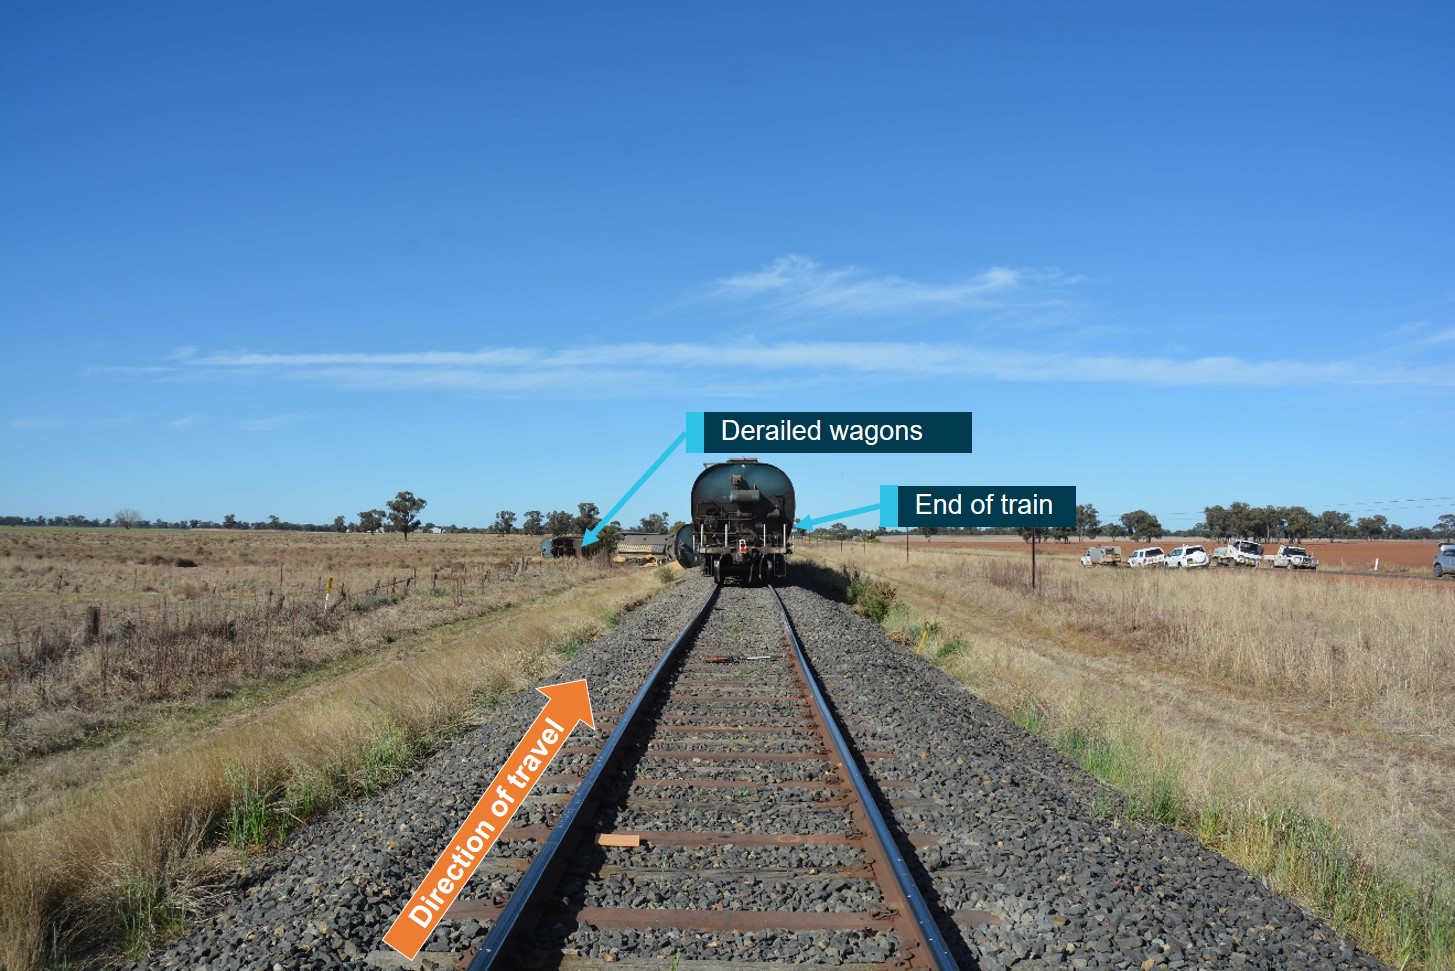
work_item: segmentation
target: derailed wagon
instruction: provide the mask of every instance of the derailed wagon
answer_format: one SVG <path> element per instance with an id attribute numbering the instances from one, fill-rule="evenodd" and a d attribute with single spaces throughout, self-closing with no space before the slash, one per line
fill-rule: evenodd
<path id="1" fill-rule="evenodd" d="M 794 525 L 795 495 L 791 481 L 781 469 L 753 458 L 735 458 L 722 463 L 708 463 L 694 482 L 691 495 L 693 550 L 704 571 L 722 585 L 729 577 L 754 585 L 786 577 L 787 557 L 792 551 L 791 542 Z"/>

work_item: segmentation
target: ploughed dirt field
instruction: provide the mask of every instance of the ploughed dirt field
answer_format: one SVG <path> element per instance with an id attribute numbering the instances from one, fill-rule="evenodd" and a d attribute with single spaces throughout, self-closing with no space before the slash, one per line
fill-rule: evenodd
<path id="1" fill-rule="evenodd" d="M 1335 542 L 1309 541 L 1301 544 L 1320 560 L 1320 569 L 1356 572 L 1372 571 L 1377 557 L 1381 571 L 1394 568 L 1404 571 L 1429 572 L 1440 542 L 1431 540 L 1342 541 Z M 1208 539 L 1173 537 L 1146 544 L 1124 540 L 1085 540 L 1066 543 L 1047 541 L 1038 546 L 1038 554 L 1081 556 L 1090 545 L 1116 545 L 1121 547 L 1125 557 L 1144 545 L 1156 545 L 1168 552 L 1178 545 L 1201 544 L 1210 552 L 1221 542 Z M 927 543 L 932 548 L 978 550 L 1028 550 L 1028 545 L 1020 539 L 997 536 L 982 538 L 958 537 L 935 537 Z M 923 537 L 915 536 L 910 541 L 912 547 L 921 547 L 927 544 Z M 1265 553 L 1276 553 L 1279 543 L 1265 544 Z M 897 542 L 890 538 L 881 542 Z"/>

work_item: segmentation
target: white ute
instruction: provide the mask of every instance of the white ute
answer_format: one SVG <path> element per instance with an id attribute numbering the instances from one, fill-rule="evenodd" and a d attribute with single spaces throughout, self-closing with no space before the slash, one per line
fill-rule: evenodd
<path id="1" fill-rule="evenodd" d="M 1455 575 L 1455 544 L 1441 544 L 1436 558 L 1433 564 L 1433 577 L 1439 578 L 1445 575 Z"/>
<path id="2" fill-rule="evenodd" d="M 1087 567 L 1098 566 L 1105 566 L 1116 567 L 1121 561 L 1121 548 L 1117 546 L 1090 547 L 1080 558 L 1080 564 Z"/>
<path id="3" fill-rule="evenodd" d="M 1317 558 L 1308 553 L 1304 547 L 1283 545 L 1279 547 L 1278 553 L 1270 558 L 1274 568 L 1317 570 L 1318 564 Z"/>
<path id="4" fill-rule="evenodd" d="M 1263 558 L 1263 548 L 1261 544 L 1255 542 L 1241 540 L 1232 542 L 1228 545 L 1215 548 L 1212 555 L 1213 561 L 1220 566 L 1245 566 L 1257 568 L 1261 563 Z"/>
<path id="5" fill-rule="evenodd" d="M 1128 567 L 1137 568 L 1152 566 L 1163 562 L 1166 558 L 1165 552 L 1159 547 L 1151 547 L 1137 550 L 1133 552 L 1128 560 Z"/>
<path id="6" fill-rule="evenodd" d="M 1199 545 L 1176 547 L 1164 560 L 1164 566 L 1170 568 L 1195 568 L 1211 566 L 1211 559 L 1203 546 Z"/>

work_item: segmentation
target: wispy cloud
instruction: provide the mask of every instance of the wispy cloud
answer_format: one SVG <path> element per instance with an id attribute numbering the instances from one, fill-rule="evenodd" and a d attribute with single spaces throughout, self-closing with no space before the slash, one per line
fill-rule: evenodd
<path id="1" fill-rule="evenodd" d="M 855 266 L 827 267 L 805 255 L 786 255 L 757 271 L 720 278 L 704 295 L 707 300 L 751 303 L 790 314 L 863 316 L 897 314 L 931 315 L 971 310 L 1004 309 L 1014 305 L 1059 302 L 1058 292 L 1082 280 L 1053 270 L 1030 270 L 996 266 L 945 282 L 930 282 L 866 270 Z"/>
<path id="2" fill-rule="evenodd" d="M 787 375 L 800 385 L 826 386 L 849 383 L 904 383 L 936 378 L 971 379 L 1026 384 L 1067 383 L 1242 387 L 1399 386 L 1455 387 L 1455 378 L 1446 367 L 1376 365 L 1354 360 L 1254 359 L 1234 356 L 1083 354 L 1005 349 L 966 343 L 799 341 L 771 343 L 629 342 L 556 349 L 516 347 L 406 353 L 289 354 L 221 353 L 199 354 L 169 366 L 169 376 L 175 380 L 271 382 L 301 382 L 354 390 L 426 390 L 511 395 L 550 391 L 597 397 L 630 397 L 661 392 L 663 374 L 694 374 L 694 391 L 715 396 L 734 396 L 780 388 Z M 305 419 L 299 415 L 281 415 L 238 423 L 244 430 L 267 430 Z"/>
<path id="3" fill-rule="evenodd" d="M 167 427 L 174 429 L 185 429 L 197 426 L 205 421 L 204 416 L 197 414 L 193 414 L 166 421 Z"/>
<path id="4" fill-rule="evenodd" d="M 238 421 L 235 427 L 241 431 L 261 432 L 272 431 L 305 420 L 306 416 L 294 414 L 283 414 L 279 415 L 255 418 Z"/>

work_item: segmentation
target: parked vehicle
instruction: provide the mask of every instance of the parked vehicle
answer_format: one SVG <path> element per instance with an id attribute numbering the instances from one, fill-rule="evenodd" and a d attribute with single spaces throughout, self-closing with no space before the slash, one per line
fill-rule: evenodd
<path id="1" fill-rule="evenodd" d="M 1433 565 L 1433 574 L 1437 579 L 1447 574 L 1455 575 L 1455 544 L 1441 544 Z"/>
<path id="2" fill-rule="evenodd" d="M 1195 568 L 1211 566 L 1211 559 L 1203 546 L 1197 545 L 1176 547 L 1164 560 L 1164 566 L 1171 568 Z"/>
<path id="3" fill-rule="evenodd" d="M 1258 567 L 1263 559 L 1263 546 L 1257 542 L 1239 540 L 1233 542 L 1228 545 L 1215 548 L 1212 555 L 1212 559 L 1218 566 L 1237 566 Z"/>
<path id="4" fill-rule="evenodd" d="M 1101 546 L 1089 548 L 1086 553 L 1081 556 L 1080 561 L 1082 565 L 1087 567 L 1098 566 L 1104 566 L 1117 567 L 1122 561 L 1122 554 L 1120 546 Z"/>
<path id="5" fill-rule="evenodd" d="M 1308 553 L 1306 549 L 1302 547 L 1284 545 L 1279 547 L 1278 553 L 1268 558 L 1272 560 L 1272 564 L 1275 568 L 1316 570 L 1318 565 L 1317 558 Z"/>
<path id="6" fill-rule="evenodd" d="M 1167 557 L 1163 549 L 1159 547 L 1152 547 L 1137 550 L 1133 552 L 1128 560 L 1128 566 L 1134 568 L 1147 567 L 1162 563 Z"/>

